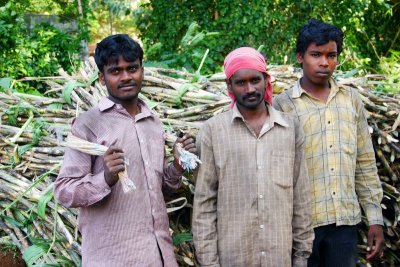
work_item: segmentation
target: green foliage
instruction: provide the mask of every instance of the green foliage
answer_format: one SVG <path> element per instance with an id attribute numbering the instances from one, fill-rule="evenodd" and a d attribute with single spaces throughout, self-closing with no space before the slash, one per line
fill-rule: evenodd
<path id="1" fill-rule="evenodd" d="M 184 232 L 176 234 L 173 237 L 173 245 L 176 246 L 180 246 L 178 245 L 184 242 L 191 242 L 193 241 L 193 237 L 192 233 L 187 232 Z"/>
<path id="2" fill-rule="evenodd" d="M 149 60 L 165 62 L 165 55 L 174 55 L 173 64 L 178 65 L 179 61 L 176 57 L 176 52 L 183 48 L 179 40 L 186 40 L 185 33 L 190 32 L 190 25 L 194 20 L 204 32 L 219 32 L 218 38 L 212 38 L 205 42 L 202 55 L 207 47 L 211 50 L 204 70 L 208 73 L 215 71 L 222 64 L 224 56 L 233 49 L 241 46 L 264 47 L 261 52 L 265 54 L 269 60 L 275 64 L 290 63 L 296 63 L 294 50 L 297 34 L 300 28 L 312 17 L 332 23 L 342 28 L 346 34 L 345 45 L 345 51 L 341 68 L 346 69 L 364 65 L 376 68 L 381 56 L 387 56 L 390 49 L 400 51 L 400 42 L 396 41 L 400 38 L 400 0 L 364 0 L 319 1 L 259 0 L 206 0 L 202 1 L 160 0 L 153 0 L 143 2 L 135 13 L 136 23 L 141 33 L 140 37 L 144 44 L 146 54 Z M 194 53 L 193 49 L 185 52 Z M 183 55 L 178 56 L 184 59 Z"/>
<path id="3" fill-rule="evenodd" d="M 24 20 L 24 15 L 29 9 L 27 4 L 17 2 L 9 2 L 5 5 L 0 7 L 0 40 L 0 77 L 10 77 L 17 79 L 28 76 L 35 77 L 58 75 L 59 67 L 71 73 L 80 63 L 79 54 L 81 42 L 85 37 L 85 30 L 78 34 L 73 35 L 65 33 L 48 24 L 41 24 L 37 25 L 30 31 Z M 29 86 L 37 89 L 30 91 L 37 94 L 44 87 L 39 82 L 22 85 L 19 83 L 17 89 L 24 91 L 29 91 Z"/>
<path id="4" fill-rule="evenodd" d="M 380 83 L 377 85 L 377 89 L 385 93 L 400 94 L 400 51 L 391 51 L 390 56 L 381 58 L 378 67 L 380 72 L 386 76 L 385 82 Z"/>
<path id="5" fill-rule="evenodd" d="M 212 58 L 205 56 L 208 52 L 208 44 L 213 42 L 219 36 L 219 32 L 208 32 L 201 30 L 199 25 L 195 22 L 193 22 L 188 26 L 187 30 L 179 42 L 178 45 L 174 51 L 166 51 L 165 46 L 169 44 L 159 42 L 151 45 L 150 47 L 145 46 L 144 48 L 146 57 L 149 61 L 145 62 L 147 66 L 151 65 L 155 61 L 165 67 L 176 68 L 183 68 L 194 73 L 197 69 L 200 72 L 199 68 L 200 66 L 204 73 L 212 73 L 219 69 L 220 67 Z"/>

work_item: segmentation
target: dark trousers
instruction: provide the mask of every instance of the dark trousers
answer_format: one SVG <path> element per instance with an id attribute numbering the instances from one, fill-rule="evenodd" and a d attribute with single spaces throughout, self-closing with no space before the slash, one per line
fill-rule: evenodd
<path id="1" fill-rule="evenodd" d="M 308 267 L 352 267 L 356 266 L 357 248 L 357 226 L 336 226 L 336 223 L 324 226 L 314 228 L 315 238 L 313 244 L 312 254 L 308 260 Z"/>

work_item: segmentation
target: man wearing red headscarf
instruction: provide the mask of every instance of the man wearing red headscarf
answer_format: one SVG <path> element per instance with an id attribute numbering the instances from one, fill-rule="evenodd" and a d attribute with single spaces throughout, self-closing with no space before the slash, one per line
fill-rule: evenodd
<path id="1" fill-rule="evenodd" d="M 293 118 L 272 108 L 272 88 L 264 57 L 257 50 L 247 47 L 241 47 L 231 52 L 225 59 L 224 66 L 228 93 L 232 100 L 231 109 L 208 120 L 199 131 L 196 144 L 202 162 L 197 175 L 192 228 L 197 258 L 201 266 L 306 266 L 312 248 L 313 234 L 311 223 L 309 184 L 303 152 L 303 136 L 301 128 Z"/>

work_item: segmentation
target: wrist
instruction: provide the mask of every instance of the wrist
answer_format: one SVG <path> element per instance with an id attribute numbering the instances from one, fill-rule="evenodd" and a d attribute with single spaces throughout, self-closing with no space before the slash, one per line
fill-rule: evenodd
<path id="1" fill-rule="evenodd" d="M 174 168 L 181 174 L 185 173 L 184 172 L 184 169 L 182 167 L 176 159 L 174 159 L 173 164 Z"/>

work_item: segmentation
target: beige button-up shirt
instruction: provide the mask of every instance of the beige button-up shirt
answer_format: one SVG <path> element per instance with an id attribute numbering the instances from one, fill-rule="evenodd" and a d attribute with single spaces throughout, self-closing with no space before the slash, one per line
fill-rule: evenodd
<path id="1" fill-rule="evenodd" d="M 313 234 L 311 222 L 309 183 L 303 153 L 303 137 L 301 129 L 290 116 L 279 112 L 268 106 L 269 116 L 258 137 L 248 126 L 235 105 L 233 109 L 208 120 L 199 132 L 197 139 L 197 147 L 202 161 L 197 174 L 192 227 L 197 257 L 202 266 L 274 266 L 279 267 L 292 266 L 305 266 L 312 249 Z"/>
<path id="2" fill-rule="evenodd" d="M 360 203 L 365 213 L 369 224 L 378 224 L 383 225 L 382 213 L 380 203 L 383 193 L 377 172 L 374 151 L 368 129 L 365 110 L 358 92 L 350 87 L 338 86 L 335 80 L 330 80 L 330 94 L 326 103 L 314 98 L 302 89 L 299 82 L 290 90 L 284 92 L 274 98 L 274 106 L 278 109 L 292 114 L 297 117 L 304 130 L 305 136 L 304 148 L 311 184 L 312 209 L 313 223 L 314 227 L 331 224 L 342 225 L 355 225 L 361 221 L 361 214 Z"/>
<path id="3" fill-rule="evenodd" d="M 91 142 L 109 146 L 115 146 L 123 148 L 125 152 L 125 160 L 129 162 L 127 168 L 128 176 L 138 188 L 131 193 L 124 193 L 119 182 L 110 188 L 104 179 L 103 157 L 90 155 L 70 149 L 66 150 L 62 167 L 55 183 L 55 196 L 64 205 L 68 207 L 80 207 L 79 228 L 82 234 L 82 266 L 105 267 L 148 266 L 154 267 L 163 266 L 177 266 L 169 230 L 169 221 L 163 196 L 163 192 L 173 191 L 179 188 L 181 183 L 180 175 L 172 165 L 166 165 L 164 147 L 164 134 L 162 126 L 159 120 L 147 107 L 143 102 L 139 103 L 142 112 L 133 117 L 120 105 L 104 97 L 100 102 L 98 106 L 79 116 L 75 121 L 72 127 L 72 133 L 76 136 Z"/>

